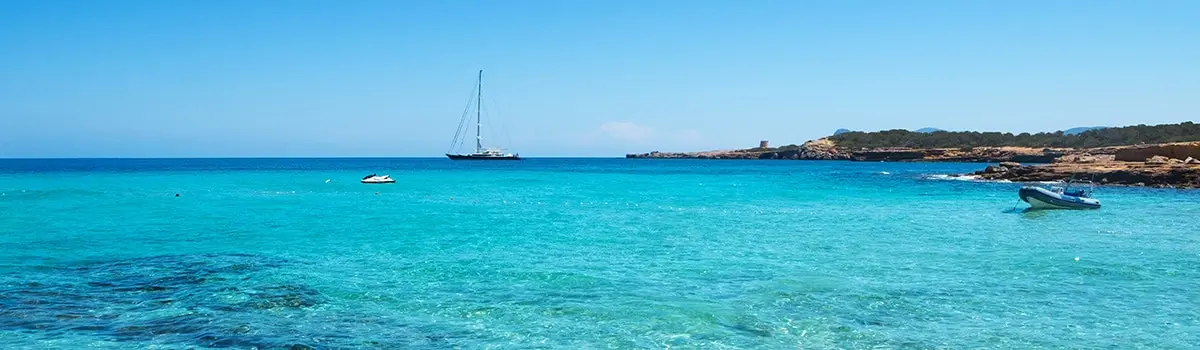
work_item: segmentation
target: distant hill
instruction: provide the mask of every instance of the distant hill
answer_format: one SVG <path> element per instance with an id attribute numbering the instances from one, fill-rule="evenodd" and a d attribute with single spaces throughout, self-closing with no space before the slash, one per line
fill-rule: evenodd
<path id="1" fill-rule="evenodd" d="M 1059 147 L 1082 148 L 1128 145 L 1135 145 L 1141 143 L 1159 143 L 1193 141 L 1200 141 L 1200 125 L 1189 121 L 1178 124 L 1167 124 L 1150 126 L 1142 125 L 1094 129 L 1083 131 L 1077 134 L 1068 134 L 1064 131 L 1049 133 L 1022 133 L 1018 134 L 995 132 L 947 132 L 927 133 L 896 129 L 876 132 L 848 132 L 829 137 L 838 147 L 849 149 L 891 147 L 937 148 L 995 147 L 1006 146 L 1035 147 Z"/>
<path id="2" fill-rule="evenodd" d="M 1077 135 L 1083 132 L 1091 130 L 1096 130 L 1108 128 L 1101 126 L 1094 126 L 1092 127 L 1079 127 L 1067 129 L 1062 132 L 1066 135 Z"/>
<path id="3" fill-rule="evenodd" d="M 925 127 L 927 128 L 922 128 L 915 130 L 914 131 L 914 132 L 921 133 L 931 133 L 939 131 L 945 131 L 940 129 L 929 127 Z"/>
<path id="4" fill-rule="evenodd" d="M 839 135 L 844 133 L 851 132 L 851 130 L 843 128 L 839 129 L 837 129 L 833 134 L 834 136 Z"/>

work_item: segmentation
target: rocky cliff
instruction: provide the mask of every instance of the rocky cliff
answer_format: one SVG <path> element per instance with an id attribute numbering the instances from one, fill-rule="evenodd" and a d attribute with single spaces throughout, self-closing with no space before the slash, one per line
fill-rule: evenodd
<path id="1" fill-rule="evenodd" d="M 1019 182 L 1064 181 L 1072 178 L 1090 180 L 1094 179 L 1098 184 L 1160 187 L 1189 188 L 1200 188 L 1200 161 L 1190 164 L 1175 162 L 1161 164 L 1150 162 L 1131 162 L 1110 161 L 1095 163 L 1079 164 L 1062 162 L 1048 165 L 1026 166 L 1014 163 L 1007 163 L 995 166 L 989 166 L 985 169 L 971 174 L 985 180 L 1004 180 Z"/>
<path id="2" fill-rule="evenodd" d="M 1177 143 L 1131 146 L 1115 149 L 1113 153 L 1116 161 L 1137 162 L 1143 161 L 1156 156 L 1160 156 L 1175 159 L 1185 159 L 1190 158 L 1200 159 L 1200 142 L 1189 142 L 1187 143 Z"/>

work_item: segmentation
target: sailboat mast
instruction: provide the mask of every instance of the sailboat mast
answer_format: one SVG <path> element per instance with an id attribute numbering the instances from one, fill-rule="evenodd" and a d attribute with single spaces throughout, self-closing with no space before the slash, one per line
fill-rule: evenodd
<path id="1" fill-rule="evenodd" d="M 480 116 L 481 110 L 482 78 L 483 69 L 478 72 L 477 91 L 477 131 L 476 140 L 477 142 L 476 153 L 482 153 L 481 136 L 480 130 L 481 128 L 481 120 Z"/>

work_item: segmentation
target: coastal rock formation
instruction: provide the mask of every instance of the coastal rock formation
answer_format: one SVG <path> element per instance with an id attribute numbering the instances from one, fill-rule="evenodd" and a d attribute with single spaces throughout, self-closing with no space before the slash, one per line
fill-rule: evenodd
<path id="1" fill-rule="evenodd" d="M 834 143 L 826 139 L 819 139 L 806 142 L 798 147 L 786 147 L 780 150 L 760 154 L 759 159 L 825 160 L 845 160 L 850 159 L 850 156 L 839 151 Z"/>
<path id="2" fill-rule="evenodd" d="M 654 152 L 638 154 L 627 154 L 626 158 L 738 159 L 828 160 L 879 161 L 974 162 L 996 163 L 1003 162 L 1073 164 L 1104 164 L 1116 162 L 1131 162 L 1157 164 L 1193 164 L 1200 162 L 1200 142 L 1129 146 L 1115 146 L 1081 149 L 1059 148 L 999 147 L 928 148 L 924 149 L 896 147 L 849 150 L 836 144 L 830 137 L 805 142 L 801 145 L 790 145 L 774 148 L 755 148 L 736 150 L 721 150 L 701 152 Z"/>
<path id="3" fill-rule="evenodd" d="M 862 150 L 852 153 L 852 159 L 860 161 L 926 161 L 949 162 L 1007 162 L 1048 163 L 1063 155 L 1063 150 L 1041 149 L 1018 147 L 977 147 L 976 148 L 948 149 L 883 148 Z"/>
<path id="4" fill-rule="evenodd" d="M 919 150 L 903 148 L 887 148 L 883 149 L 876 149 L 864 150 L 852 153 L 852 159 L 859 161 L 903 161 L 924 160 L 927 152 L 933 150 Z"/>
<path id="5" fill-rule="evenodd" d="M 1108 162 L 1114 161 L 1114 156 L 1111 154 L 1105 154 L 1093 155 L 1087 152 L 1083 153 L 1065 155 L 1053 160 L 1054 163 L 1063 163 L 1086 164 Z"/>
<path id="6" fill-rule="evenodd" d="M 1005 166 L 989 166 L 983 170 L 970 174 L 985 180 L 1004 180 L 1019 182 L 1064 181 L 1072 178 L 1085 179 L 1093 179 L 1100 184 L 1184 188 L 1200 188 L 1200 165 L 1185 165 L 1181 163 L 1117 162 L 1089 163 L 1060 163 L 1046 165 L 1009 167 Z"/>
<path id="7" fill-rule="evenodd" d="M 1062 156 L 1066 151 L 1061 150 L 1014 147 L 984 147 L 961 149 L 927 149 L 893 148 L 866 149 L 855 151 L 848 151 L 841 149 L 831 140 L 823 138 L 806 142 L 801 145 L 791 145 L 775 148 L 759 148 L 736 150 L 722 150 L 699 152 L 653 152 L 637 154 L 627 154 L 626 158 L 697 159 L 771 159 L 794 160 L 843 160 L 866 161 L 925 161 L 948 162 L 998 162 L 1049 163 Z"/>
<path id="8" fill-rule="evenodd" d="M 1124 147 L 1116 149 L 1114 153 L 1116 161 L 1137 162 L 1141 162 L 1156 156 L 1178 159 L 1185 159 L 1189 157 L 1196 158 L 1200 158 L 1200 142 L 1189 142 L 1187 143 L 1175 143 Z"/>

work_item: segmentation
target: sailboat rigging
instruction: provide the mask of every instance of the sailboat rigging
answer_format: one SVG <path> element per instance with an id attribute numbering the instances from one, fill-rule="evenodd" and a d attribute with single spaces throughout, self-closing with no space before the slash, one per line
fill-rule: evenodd
<path id="1" fill-rule="evenodd" d="M 479 70 L 476 88 L 475 125 L 476 123 L 475 149 L 473 153 L 452 153 L 457 146 L 460 146 L 463 140 L 462 135 L 463 127 L 469 117 L 469 113 L 464 112 L 450 150 L 446 155 L 450 160 L 520 160 L 519 154 L 513 153 L 506 153 L 504 149 L 484 147 L 482 140 L 481 128 L 482 124 L 481 116 L 482 106 L 482 80 L 483 70 Z"/>

